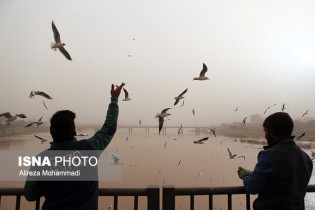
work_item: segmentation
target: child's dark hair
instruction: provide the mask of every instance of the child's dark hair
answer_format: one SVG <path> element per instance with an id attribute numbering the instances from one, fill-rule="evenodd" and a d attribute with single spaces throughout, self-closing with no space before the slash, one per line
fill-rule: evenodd
<path id="1" fill-rule="evenodd" d="M 291 118 L 288 113 L 282 112 L 278 112 L 271 115 L 266 118 L 263 124 L 264 129 L 265 128 L 272 134 L 279 137 L 283 136 L 287 136 L 292 134 L 294 124 L 292 119 Z"/>

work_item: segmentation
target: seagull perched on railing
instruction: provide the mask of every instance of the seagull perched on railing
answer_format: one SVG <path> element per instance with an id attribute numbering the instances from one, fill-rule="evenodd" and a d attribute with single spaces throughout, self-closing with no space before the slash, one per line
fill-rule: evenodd
<path id="1" fill-rule="evenodd" d="M 31 91 L 30 96 L 28 97 L 33 98 L 34 98 L 35 94 L 36 95 L 42 96 L 48 99 L 52 99 L 53 98 L 46 93 L 42 91 Z"/>
<path id="2" fill-rule="evenodd" d="M 22 118 L 27 118 L 25 114 L 17 114 L 13 116 L 9 113 L 11 112 L 7 112 L 0 114 L 0 117 L 2 117 L 2 116 L 6 118 L 7 118 L 6 122 L 9 126 L 9 123 L 17 119 L 17 117 Z"/>
<path id="3" fill-rule="evenodd" d="M 54 50 L 59 49 L 59 50 L 68 60 L 72 60 L 72 59 L 69 53 L 66 51 L 64 47 L 66 44 L 61 42 L 60 38 L 60 34 L 57 29 L 53 21 L 52 22 L 52 30 L 54 34 L 54 37 L 55 43 L 51 42 L 51 48 Z"/>
<path id="4" fill-rule="evenodd" d="M 160 130 L 161 132 L 164 122 L 164 117 L 166 117 L 172 114 L 166 112 L 170 109 L 172 108 L 167 108 L 163 110 L 162 111 L 161 113 L 157 113 L 155 117 L 155 118 L 159 118 L 159 136 L 160 134 Z"/>
<path id="5" fill-rule="evenodd" d="M 34 122 L 31 123 L 25 126 L 25 127 L 29 127 L 33 125 L 34 124 L 36 124 L 38 129 L 39 125 L 43 124 L 42 117 L 43 119 L 43 116 L 39 118 L 38 121 Z"/>
<path id="6" fill-rule="evenodd" d="M 174 98 L 175 100 L 176 98 L 174 105 L 175 106 L 179 101 L 179 100 L 184 98 L 183 95 L 187 92 L 188 88 L 186 88 L 183 92 Z"/>
<path id="7" fill-rule="evenodd" d="M 205 63 L 203 63 L 203 68 L 200 73 L 199 77 L 192 78 L 194 79 L 192 80 L 201 80 L 199 81 L 205 80 L 209 80 L 209 78 L 205 76 L 205 74 L 207 71 L 207 67 Z"/>

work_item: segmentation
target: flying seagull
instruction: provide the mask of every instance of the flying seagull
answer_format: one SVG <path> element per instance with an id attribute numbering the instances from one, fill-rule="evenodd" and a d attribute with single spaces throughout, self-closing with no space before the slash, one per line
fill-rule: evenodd
<path id="1" fill-rule="evenodd" d="M 284 111 L 285 108 L 286 110 L 285 104 L 285 102 L 282 106 L 281 110 Z"/>
<path id="2" fill-rule="evenodd" d="M 305 136 L 305 132 L 302 133 L 302 134 L 295 138 L 295 140 L 297 140 L 304 136 Z"/>
<path id="3" fill-rule="evenodd" d="M 192 111 L 193 115 L 195 115 L 195 110 L 193 108 Z"/>
<path id="4" fill-rule="evenodd" d="M 184 106 L 184 101 L 183 101 L 180 107 Z"/>
<path id="5" fill-rule="evenodd" d="M 211 128 L 207 131 L 210 132 L 212 132 L 215 137 L 216 137 L 216 129 L 215 128 Z"/>
<path id="6" fill-rule="evenodd" d="M 234 111 L 238 111 L 238 108 L 240 107 L 236 107 Z"/>
<path id="7" fill-rule="evenodd" d="M 183 92 L 173 99 L 176 99 L 174 105 L 175 106 L 179 101 L 179 100 L 184 98 L 183 95 L 187 92 L 188 88 L 186 88 Z"/>
<path id="8" fill-rule="evenodd" d="M 264 114 L 268 111 L 267 110 L 276 105 L 278 104 L 274 104 L 270 106 L 266 108 L 266 109 L 263 114 Z"/>
<path id="9" fill-rule="evenodd" d="M 123 88 L 123 90 L 125 94 L 125 98 L 121 100 L 124 101 L 128 101 L 132 99 L 130 97 L 129 99 L 129 94 L 125 88 Z"/>
<path id="10" fill-rule="evenodd" d="M 35 137 L 40 140 L 41 140 L 41 144 L 42 144 L 48 140 L 46 139 L 45 139 L 36 135 L 33 136 Z"/>
<path id="11" fill-rule="evenodd" d="M 114 162 L 110 164 L 115 165 L 119 165 L 123 163 L 120 163 L 120 158 L 116 155 L 112 154 L 112 157 L 114 161 Z"/>
<path id="12" fill-rule="evenodd" d="M 232 154 L 229 148 L 227 148 L 228 152 L 228 155 L 230 155 L 226 158 L 230 159 L 234 159 L 235 158 L 237 154 Z"/>
<path id="13" fill-rule="evenodd" d="M 203 170 L 199 172 L 198 171 L 197 178 L 198 179 L 201 174 L 207 170 Z"/>
<path id="14" fill-rule="evenodd" d="M 88 133 L 84 132 L 82 133 L 80 133 L 75 136 L 88 136 Z"/>
<path id="15" fill-rule="evenodd" d="M 69 53 L 66 51 L 64 47 L 66 44 L 61 42 L 60 37 L 60 35 L 53 21 L 52 22 L 52 31 L 53 29 L 55 43 L 51 42 L 51 48 L 54 50 L 59 49 L 59 50 L 68 60 L 72 60 L 72 58 L 71 58 Z"/>
<path id="16" fill-rule="evenodd" d="M 27 118 L 25 114 L 17 114 L 13 116 L 9 113 L 11 112 L 7 112 L 0 114 L 0 118 L 2 116 L 8 119 L 6 120 L 7 124 L 8 124 L 13 121 L 17 119 L 17 117 L 22 118 Z"/>
<path id="17" fill-rule="evenodd" d="M 308 110 L 304 113 L 303 113 L 302 117 L 300 118 L 302 118 L 306 115 L 308 114 L 309 110 Z"/>
<path id="18" fill-rule="evenodd" d="M 29 95 L 30 98 L 34 98 L 35 95 L 38 95 L 44 97 L 48 99 L 52 99 L 53 98 L 46 93 L 42 91 L 33 91 L 33 89 L 30 93 L 30 97 Z"/>
<path id="19" fill-rule="evenodd" d="M 243 124 L 246 124 L 247 117 L 246 116 L 243 120 Z"/>
<path id="20" fill-rule="evenodd" d="M 106 208 L 107 210 L 111 210 L 109 209 L 113 208 L 113 203 L 111 201 L 110 203 Z"/>
<path id="21" fill-rule="evenodd" d="M 205 76 L 205 74 L 207 71 L 207 67 L 205 63 L 203 63 L 203 68 L 200 73 L 199 77 L 192 78 L 194 79 L 192 80 L 201 80 L 199 81 L 205 80 L 209 80 L 209 78 Z"/>
<path id="22" fill-rule="evenodd" d="M 195 141 L 192 143 L 199 144 L 204 144 L 204 141 L 208 140 L 209 137 L 205 137 L 203 138 Z"/>
<path id="23" fill-rule="evenodd" d="M 29 127 L 33 125 L 34 124 L 36 124 L 38 129 L 39 125 L 43 124 L 42 117 L 43 119 L 43 116 L 39 118 L 38 121 L 34 122 L 31 123 L 25 126 L 25 127 Z"/>
<path id="24" fill-rule="evenodd" d="M 161 113 L 157 113 L 155 117 L 155 118 L 159 118 L 159 136 L 162 129 L 164 121 L 164 117 L 166 117 L 172 114 L 166 112 L 170 109 L 172 108 L 165 108 L 167 109 L 163 109 Z"/>

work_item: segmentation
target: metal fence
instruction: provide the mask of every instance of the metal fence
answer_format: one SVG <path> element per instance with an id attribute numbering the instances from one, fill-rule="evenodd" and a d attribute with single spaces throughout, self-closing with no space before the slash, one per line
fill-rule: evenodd
<path id="1" fill-rule="evenodd" d="M 113 206 L 114 210 L 119 210 L 119 197 L 128 196 L 133 198 L 133 209 L 138 210 L 139 203 L 138 197 L 147 197 L 147 210 L 160 210 L 160 202 L 162 202 L 162 210 L 175 210 L 176 197 L 181 196 L 189 196 L 190 200 L 190 210 L 194 210 L 195 202 L 195 196 L 205 195 L 208 196 L 208 202 L 209 210 L 213 210 L 213 195 L 226 195 L 228 204 L 228 210 L 232 210 L 232 195 L 245 195 L 246 199 L 246 210 L 250 210 L 251 201 L 250 200 L 250 195 L 245 190 L 243 186 L 227 187 L 207 187 L 185 188 L 177 188 L 171 185 L 164 185 L 161 189 L 157 186 L 149 186 L 145 188 L 99 188 L 99 197 L 104 196 L 109 196 L 114 197 L 114 201 Z M 24 188 L 0 188 L 0 209 L 1 207 L 1 201 L 2 197 L 7 196 L 12 196 L 16 197 L 15 205 L 12 209 L 21 210 L 21 197 L 24 196 Z M 307 193 L 315 193 L 315 185 L 309 185 L 307 188 Z M 40 199 L 38 199 L 35 204 L 35 210 L 39 210 L 41 205 L 40 203 Z M 162 194 L 161 199 L 160 198 L 160 193 Z"/>

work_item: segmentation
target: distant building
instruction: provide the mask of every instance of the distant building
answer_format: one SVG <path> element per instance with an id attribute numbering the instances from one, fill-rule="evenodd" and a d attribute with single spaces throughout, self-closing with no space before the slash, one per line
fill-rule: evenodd
<path id="1" fill-rule="evenodd" d="M 261 115 L 259 114 L 253 114 L 255 115 L 251 115 L 250 118 L 250 123 L 254 125 L 261 125 L 263 123 L 263 119 Z"/>

